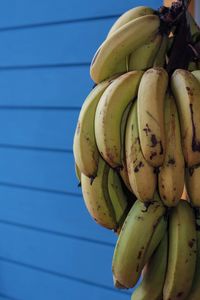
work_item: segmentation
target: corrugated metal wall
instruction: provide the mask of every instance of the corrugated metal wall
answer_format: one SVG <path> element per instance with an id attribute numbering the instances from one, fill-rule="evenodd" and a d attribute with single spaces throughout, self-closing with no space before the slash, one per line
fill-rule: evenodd
<path id="1" fill-rule="evenodd" d="M 101 228 L 92 221 L 84 206 L 81 191 L 77 186 L 74 170 L 72 147 L 73 136 L 81 104 L 92 86 L 89 76 L 89 63 L 97 47 L 104 39 L 109 28 L 119 14 L 133 6 L 145 4 L 145 1 L 94 0 L 23 0 L 17 1 L 5 0 L 0 2 L 0 171 L 0 299 L 37 300 L 66 300 L 77 299 L 98 300 L 102 299 L 117 300 L 129 299 L 130 293 L 115 291 L 112 284 L 111 263 L 114 245 L 116 238 L 113 234 Z M 159 6 L 161 1 L 146 1 L 153 7 Z"/>

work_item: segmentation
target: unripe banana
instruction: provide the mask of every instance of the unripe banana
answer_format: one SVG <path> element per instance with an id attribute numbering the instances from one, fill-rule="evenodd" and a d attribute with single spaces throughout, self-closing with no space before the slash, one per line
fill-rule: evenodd
<path id="1" fill-rule="evenodd" d="M 99 154 L 96 143 L 95 139 L 94 126 L 94 121 L 96 110 L 97 105 L 102 95 L 111 82 L 112 81 L 105 81 L 95 87 L 90 93 L 86 99 L 81 109 L 76 130 L 74 137 L 73 150 L 75 161 L 80 172 L 84 174 L 89 177 L 95 177 L 97 173 L 98 165 Z"/>
<path id="2" fill-rule="evenodd" d="M 144 44 L 146 40 L 150 39 L 159 31 L 160 21 L 158 16 L 154 15 L 146 15 L 148 16 L 143 16 L 131 21 L 124 25 L 120 28 L 107 39 L 103 43 L 99 48 L 96 53 L 92 61 L 90 69 L 90 74 L 93 80 L 97 83 L 114 75 L 116 66 L 120 61 L 143 44 Z"/>
<path id="3" fill-rule="evenodd" d="M 174 94 L 177 105 L 180 122 L 181 127 L 182 143 L 183 150 L 184 156 L 187 166 L 191 167 L 196 164 L 200 163 L 200 105 L 199 101 L 200 89 L 200 84 L 196 78 L 189 71 L 178 69 L 173 73 L 171 80 L 171 85 L 173 94 Z"/>
<path id="4" fill-rule="evenodd" d="M 142 153 L 138 129 L 137 106 L 137 100 L 133 105 L 129 115 L 126 129 L 125 144 L 125 149 L 126 163 L 128 171 L 129 181 L 132 189 L 136 196 L 143 202 L 152 201 L 156 187 L 156 183 L 157 179 L 154 168 L 147 163 Z"/>
<path id="5" fill-rule="evenodd" d="M 160 167 L 160 171 L 158 175 L 158 179 L 159 193 L 162 200 L 165 205 L 170 207 L 177 205 L 181 197 L 184 187 L 184 181 L 185 171 L 184 160 L 181 143 L 180 129 L 177 109 L 176 107 L 175 100 L 171 94 L 167 94 L 165 104 L 165 125 L 166 147 L 166 151 L 163 165 Z"/>
<path id="6" fill-rule="evenodd" d="M 189 295 L 187 296 L 187 300 L 199 300 L 200 294 L 200 221 L 199 216 L 196 220 L 197 238 L 197 257 L 195 273 L 193 280 L 192 286 Z"/>
<path id="7" fill-rule="evenodd" d="M 156 227 L 160 221 L 165 212 L 165 208 L 164 207 L 159 199 L 155 199 L 147 208 L 141 201 L 137 200 L 131 209 L 123 225 L 115 248 L 112 265 L 113 274 L 115 279 L 118 283 L 126 288 L 130 288 L 134 286 L 137 282 L 139 278 L 145 262 L 144 259 L 146 251 Z"/>
<path id="8" fill-rule="evenodd" d="M 165 141 L 164 118 L 164 103 L 166 91 L 168 83 L 168 76 L 166 72 L 163 68 L 152 68 L 145 72 L 142 78 L 139 86 L 138 95 L 138 124 L 140 141 L 143 154 L 148 163 L 154 167 L 157 167 L 163 164 L 165 152 Z"/>
<path id="9" fill-rule="evenodd" d="M 95 121 L 95 133 L 97 144 L 99 151 L 103 157 L 108 163 L 112 168 L 122 167 L 122 145 L 123 141 L 121 141 L 121 123 L 124 111 L 131 101 L 133 101 L 137 94 L 139 83 L 143 73 L 140 71 L 134 71 L 122 75 L 113 81 L 113 82 L 105 92 L 101 98 L 99 102 L 96 110 Z"/>
<path id="10" fill-rule="evenodd" d="M 185 179 L 187 192 L 189 197 L 189 199 L 193 206 L 198 207 L 200 207 L 200 181 L 199 183 L 200 175 L 200 165 L 198 165 L 188 168 L 186 168 L 186 174 Z"/>
<path id="11" fill-rule="evenodd" d="M 192 72 L 192 74 L 199 82 L 200 84 L 200 70 L 196 70 Z"/>
<path id="12" fill-rule="evenodd" d="M 175 300 L 179 299 L 180 300 L 187 299 L 187 296 L 190 291 L 192 284 L 195 268 L 196 261 L 197 243 L 196 229 L 195 218 L 193 210 L 190 206 L 186 201 L 180 201 L 178 205 L 174 207 L 171 213 L 169 220 L 169 248 L 168 263 L 165 282 L 163 292 L 163 300 Z"/>
<path id="13" fill-rule="evenodd" d="M 152 15 L 154 14 L 154 10 L 152 8 L 145 6 L 137 6 L 139 7 L 135 7 L 127 11 L 119 17 L 115 23 L 114 23 L 109 32 L 107 38 L 108 38 L 116 31 L 121 27 L 131 21 L 139 17 L 147 15 Z"/>
<path id="14" fill-rule="evenodd" d="M 169 44 L 171 41 L 169 42 L 169 40 L 168 36 L 164 34 L 162 40 L 161 44 L 154 61 L 152 65 L 155 67 L 164 67 L 166 63 L 166 55 L 169 47 L 168 42 Z"/>
<path id="15" fill-rule="evenodd" d="M 167 232 L 164 237 L 148 263 L 145 269 L 145 272 L 141 283 L 134 291 L 132 295 L 131 300 L 158 300 L 162 299 L 162 295 L 164 282 L 165 278 L 165 274 L 167 266 L 168 243 L 168 239 Z"/>
<path id="16" fill-rule="evenodd" d="M 129 71 L 134 70 L 146 70 L 152 67 L 153 65 L 153 63 L 158 52 L 162 41 L 162 36 L 159 32 L 159 34 L 157 34 L 149 41 L 148 41 L 138 48 L 129 56 L 128 65 L 128 69 Z"/>

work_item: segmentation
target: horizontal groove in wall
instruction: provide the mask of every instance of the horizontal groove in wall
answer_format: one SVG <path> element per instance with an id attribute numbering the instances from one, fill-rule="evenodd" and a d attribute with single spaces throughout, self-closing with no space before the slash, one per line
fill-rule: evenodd
<path id="1" fill-rule="evenodd" d="M 19 30 L 35 28 L 40 27 L 55 26 L 67 24 L 76 23 L 88 22 L 92 21 L 105 20 L 114 18 L 118 18 L 120 15 L 118 14 L 113 15 L 101 16 L 96 17 L 80 18 L 65 20 L 56 21 L 42 22 L 37 23 L 33 24 L 29 24 L 12 26 L 2 27 L 0 28 L 0 32 L 9 31 Z"/>
<path id="2" fill-rule="evenodd" d="M 16 65 L 0 66 L 0 71 L 24 70 L 39 69 L 43 69 L 60 68 L 78 67 L 86 67 L 90 66 L 90 62 L 75 62 L 73 63 L 69 63 L 47 64 L 29 65 Z"/>
<path id="3" fill-rule="evenodd" d="M 80 111 L 81 107 L 70 107 L 66 106 L 62 107 L 50 106 L 24 106 L 20 105 L 16 106 L 10 105 L 11 106 L 5 105 L 0 105 L 0 109 L 3 110 L 49 110 L 54 111 L 52 110 L 58 111 L 62 110 L 63 111 Z"/>
<path id="4" fill-rule="evenodd" d="M 52 189 L 40 188 L 32 186 L 23 185 L 21 184 L 17 184 L 9 182 L 4 182 L 0 181 L 0 186 L 4 186 L 12 188 L 16 188 L 28 190 L 38 191 L 47 193 L 56 194 L 66 195 L 74 197 L 81 197 L 82 199 L 82 194 L 69 192 L 65 191 L 56 190 Z"/>
<path id="5" fill-rule="evenodd" d="M 63 149 L 51 148 L 41 147 L 37 147 L 22 145 L 18 145 L 2 144 L 0 142 L 0 148 L 15 149 L 23 150 L 38 151 L 47 152 L 64 153 L 68 153 L 72 154 L 73 152 L 73 150 L 71 149 Z"/>
<path id="6" fill-rule="evenodd" d="M 82 241 L 87 242 L 94 244 L 105 245 L 103 246 L 111 247 L 115 247 L 115 244 L 98 240 L 87 238 L 80 236 L 73 235 L 65 233 L 62 233 L 57 231 L 49 230 L 42 228 L 28 225 L 24 224 L 20 224 L 15 222 L 0 219 L 0 224 L 5 224 L 5 225 L 18 227 L 23 229 L 36 231 L 41 232 L 47 234 L 58 236 L 69 239 Z"/>
<path id="7" fill-rule="evenodd" d="M 85 279 L 72 276 L 60 273 L 53 271 L 49 271 L 49 270 L 25 263 L 10 259 L 0 256 L 0 260 L 7 263 L 12 264 L 13 264 L 26 268 L 34 270 L 40 272 L 48 274 L 54 276 L 77 282 L 91 286 L 92 286 L 103 289 L 118 293 L 121 293 L 130 297 L 131 292 L 124 291 L 122 290 L 118 290 L 113 287 L 113 288 L 108 286 L 99 284 L 91 281 L 85 280 Z"/>

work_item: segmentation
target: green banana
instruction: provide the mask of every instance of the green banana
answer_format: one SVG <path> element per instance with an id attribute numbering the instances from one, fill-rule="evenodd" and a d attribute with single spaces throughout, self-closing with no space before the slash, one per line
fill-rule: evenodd
<path id="1" fill-rule="evenodd" d="M 157 249 L 156 250 L 145 268 L 145 273 L 143 274 L 143 278 L 141 283 L 134 291 L 132 295 L 131 300 L 158 300 L 162 299 L 163 286 L 164 284 L 166 270 L 167 266 L 168 244 L 168 240 L 167 231 L 164 236 Z"/>
<path id="2" fill-rule="evenodd" d="M 200 88 L 200 84 L 196 78 L 188 71 L 180 69 L 177 69 L 173 74 L 171 78 L 171 86 L 177 105 L 180 121 L 181 126 L 182 144 L 185 161 L 188 167 L 190 167 L 196 164 L 200 163 L 200 106 L 199 102 Z"/>
<path id="3" fill-rule="evenodd" d="M 114 75 L 116 66 L 123 59 L 128 55 L 145 43 L 146 41 L 151 39 L 159 30 L 160 22 L 159 17 L 155 15 L 146 15 L 131 21 L 124 25 L 115 32 L 108 38 L 102 44 L 97 51 L 92 61 L 90 69 L 90 74 L 92 79 L 97 83 L 98 83 Z"/>
<path id="4" fill-rule="evenodd" d="M 199 81 L 200 84 L 200 70 L 194 70 L 196 71 L 192 71 L 192 75 Z"/>
<path id="5" fill-rule="evenodd" d="M 199 215 L 196 220 L 197 230 L 197 257 L 195 273 L 193 280 L 192 286 L 189 295 L 187 296 L 187 300 L 199 300 L 200 292 L 200 222 Z"/>
<path id="6" fill-rule="evenodd" d="M 188 168 L 186 168 L 186 173 L 185 178 L 186 188 L 189 198 L 189 199 L 193 206 L 198 207 L 200 207 L 200 186 L 199 182 L 200 174 L 200 165 L 195 165 L 195 166 Z"/>
<path id="7" fill-rule="evenodd" d="M 127 11 L 118 18 L 117 20 L 113 25 L 109 31 L 107 38 L 108 38 L 120 28 L 124 25 L 133 20 L 139 17 L 147 15 L 153 15 L 155 11 L 151 8 L 146 6 L 137 6 L 139 7 L 135 7 Z"/>
<path id="8" fill-rule="evenodd" d="M 168 76 L 166 71 L 162 68 L 152 68 L 145 72 L 142 78 L 139 86 L 138 95 L 138 123 L 140 142 L 142 151 L 144 156 L 148 163 L 154 167 L 157 167 L 163 164 L 165 153 L 165 141 L 164 118 L 164 103 L 168 82 Z"/>
<path id="9" fill-rule="evenodd" d="M 185 169 L 184 160 L 181 143 L 180 129 L 177 109 L 176 107 L 175 100 L 171 94 L 167 94 L 165 102 L 165 125 L 166 147 L 166 151 L 163 165 L 160 167 L 160 171 L 158 175 L 158 181 L 159 193 L 162 200 L 165 205 L 170 207 L 177 205 L 181 197 L 184 187 L 184 183 Z"/>
<path id="10" fill-rule="evenodd" d="M 123 141 L 121 141 L 121 123 L 124 111 L 131 101 L 136 97 L 140 80 L 142 76 L 143 72 L 139 71 L 134 71 L 122 75 L 113 81 L 111 85 L 107 88 L 100 100 L 97 107 L 95 117 L 95 132 L 96 140 L 99 151 L 103 157 L 108 163 L 111 167 L 116 168 L 122 167 L 123 163 L 122 162 Z"/>
<path id="11" fill-rule="evenodd" d="M 94 126 L 94 121 L 96 109 L 98 103 L 102 95 L 111 82 L 112 81 L 105 81 L 95 87 L 88 96 L 85 101 L 82 107 L 80 112 L 76 130 L 74 137 L 73 150 L 75 161 L 77 166 L 81 173 L 82 173 L 89 177 L 95 177 L 97 173 L 99 154 L 96 143 L 95 139 Z"/>
<path id="12" fill-rule="evenodd" d="M 178 205 L 174 207 L 169 218 L 169 246 L 168 263 L 165 282 L 163 290 L 163 300 L 173 300 L 177 299 L 181 300 L 186 299 L 189 293 L 191 288 L 195 270 L 196 259 L 197 245 L 196 227 L 194 211 L 186 201 L 180 201 Z"/>
<path id="13" fill-rule="evenodd" d="M 154 168 L 147 163 L 142 153 L 140 143 L 138 128 L 137 105 L 137 100 L 133 105 L 128 118 L 126 130 L 125 141 L 125 149 L 126 163 L 128 171 L 129 181 L 132 189 L 136 196 L 143 202 L 152 201 L 156 187 L 157 177 L 155 173 Z M 144 180 L 145 177 L 145 182 Z"/>
<path id="14" fill-rule="evenodd" d="M 160 45 L 162 41 L 162 35 L 159 33 L 158 33 L 149 41 L 148 41 L 138 48 L 129 56 L 128 65 L 128 69 L 129 71 L 134 70 L 146 70 L 152 67 L 155 57 L 157 57 L 157 54 L 160 47 Z"/>
<path id="15" fill-rule="evenodd" d="M 165 209 L 160 200 L 155 197 L 153 202 L 147 207 L 140 201 L 138 199 L 132 207 L 123 225 L 118 238 L 113 257 L 112 265 L 112 269 L 115 281 L 125 288 L 130 288 L 134 286 L 137 282 L 139 278 L 145 262 L 144 259 L 146 250 L 150 242 L 156 227 L 165 213 Z"/>
<path id="16" fill-rule="evenodd" d="M 166 56 L 168 49 L 171 46 L 167 45 L 171 43 L 171 40 L 170 42 L 168 36 L 164 34 L 162 40 L 161 44 L 154 61 L 152 65 L 155 67 L 164 67 L 166 63 Z"/>

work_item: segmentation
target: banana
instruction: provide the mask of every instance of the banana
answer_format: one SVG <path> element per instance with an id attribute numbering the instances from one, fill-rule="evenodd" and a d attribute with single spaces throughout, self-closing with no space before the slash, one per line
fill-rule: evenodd
<path id="1" fill-rule="evenodd" d="M 114 75 L 116 66 L 125 57 L 145 43 L 146 41 L 151 39 L 159 30 L 160 22 L 159 17 L 155 15 L 146 15 L 131 21 L 124 25 L 115 32 L 108 38 L 104 41 L 97 51 L 92 61 L 90 69 L 90 74 L 92 79 L 97 83 Z"/>
<path id="2" fill-rule="evenodd" d="M 194 211 L 186 201 L 180 201 L 178 205 L 174 207 L 169 218 L 169 246 L 168 263 L 165 282 L 163 290 L 163 300 L 173 300 L 178 299 L 180 300 L 187 299 L 187 296 L 191 288 L 195 270 L 196 259 L 197 245 L 197 239 L 196 232 Z"/>
<path id="3" fill-rule="evenodd" d="M 115 32 L 124 25 L 133 20 L 139 17 L 147 15 L 152 15 L 154 14 L 154 10 L 152 8 L 145 6 L 137 6 L 139 7 L 135 7 L 129 10 L 120 16 L 117 20 L 113 25 L 110 30 L 107 37 L 108 38 Z"/>
<path id="4" fill-rule="evenodd" d="M 145 262 L 144 261 L 145 253 L 154 232 L 157 225 L 162 217 L 165 213 L 165 209 L 160 200 L 156 196 L 153 202 L 147 207 L 140 201 L 138 199 L 132 207 L 124 223 L 120 232 L 114 252 L 112 264 L 112 269 L 115 280 L 117 283 L 126 288 L 130 288 L 134 286 L 137 282 L 139 278 Z"/>
<path id="5" fill-rule="evenodd" d="M 160 171 L 158 175 L 158 181 L 159 193 L 162 200 L 165 205 L 169 207 L 177 205 L 180 199 L 183 192 L 184 186 L 185 168 L 184 164 L 184 160 L 181 143 L 180 129 L 177 109 L 176 107 L 175 100 L 171 94 L 167 94 L 165 104 L 165 125 L 166 147 L 166 151 L 163 165 L 160 167 Z"/>
<path id="6" fill-rule="evenodd" d="M 197 70 L 198 67 L 196 62 L 195 61 L 191 61 L 188 66 L 188 71 L 192 72 L 196 70 Z"/>
<path id="7" fill-rule="evenodd" d="M 164 119 L 164 101 L 167 87 L 168 83 L 168 76 L 166 72 L 163 68 L 152 68 L 145 72 L 142 78 L 139 86 L 138 95 L 138 123 L 140 142 L 142 151 L 144 156 L 148 163 L 154 167 L 157 167 L 163 164 L 165 152 L 165 142 Z"/>
<path id="8" fill-rule="evenodd" d="M 193 42 L 196 42 L 195 38 L 197 37 L 195 36 L 199 36 L 200 31 L 200 27 L 199 26 L 196 22 L 192 15 L 191 15 L 189 11 L 186 11 L 187 18 L 188 24 L 190 28 L 190 30 L 192 37 Z"/>
<path id="9" fill-rule="evenodd" d="M 199 183 L 200 173 L 200 165 L 195 165 L 195 166 L 188 168 L 186 168 L 186 173 L 185 178 L 186 188 L 189 198 L 189 199 L 193 206 L 198 207 L 200 207 L 200 187 Z"/>
<path id="10" fill-rule="evenodd" d="M 180 69 L 177 69 L 173 74 L 171 78 L 171 86 L 177 105 L 180 121 L 181 126 L 182 144 L 185 161 L 188 167 L 190 167 L 196 164 L 200 163 L 200 106 L 199 102 L 200 88 L 200 84 L 196 78 L 188 71 Z"/>
<path id="11" fill-rule="evenodd" d="M 192 72 L 192 74 L 199 82 L 200 84 L 200 70 L 196 70 Z"/>
<path id="12" fill-rule="evenodd" d="M 121 138 L 121 123 L 124 111 L 131 101 L 136 97 L 140 80 L 142 76 L 143 72 L 139 71 L 134 71 L 122 75 L 113 81 L 102 96 L 99 102 L 96 110 L 95 119 L 95 132 L 96 140 L 99 151 L 103 157 L 108 163 L 111 167 L 116 168 L 122 167 L 122 159 L 121 159 L 123 148 Z"/>
<path id="13" fill-rule="evenodd" d="M 142 153 L 140 144 L 140 140 L 138 130 L 137 106 L 137 100 L 133 105 L 128 118 L 126 130 L 125 141 L 125 149 L 126 163 L 128 171 L 129 181 L 132 189 L 136 196 L 143 202 L 152 201 L 156 187 L 157 178 L 153 167 L 148 164 L 145 159 Z"/>
<path id="14" fill-rule="evenodd" d="M 168 49 L 170 46 L 171 42 L 168 37 L 168 36 L 164 34 L 162 40 L 161 44 L 154 61 L 152 65 L 155 67 L 164 67 L 166 63 L 166 56 Z"/>
<path id="15" fill-rule="evenodd" d="M 112 81 L 105 81 L 95 87 L 88 96 L 85 101 L 81 109 L 75 134 L 74 136 L 73 151 L 76 164 L 81 173 L 83 173 L 89 177 L 95 177 L 97 173 L 99 155 L 95 139 L 94 128 L 94 121 L 96 109 L 98 103 L 102 95 L 111 82 Z"/>
<path id="16" fill-rule="evenodd" d="M 131 300 L 158 300 L 162 299 L 163 286 L 164 284 L 165 276 L 167 265 L 168 243 L 168 239 L 167 232 L 164 237 L 148 263 L 145 269 L 145 272 L 141 283 L 134 291 L 132 295 Z"/>
<path id="17" fill-rule="evenodd" d="M 118 225 L 116 219 L 115 214 L 111 200 L 109 196 L 108 185 L 108 181 L 109 167 L 99 156 L 98 169 L 97 175 L 93 181 L 82 173 L 81 178 L 82 191 L 85 204 L 90 214 L 95 221 L 104 227 L 111 229 L 117 230 Z"/>
<path id="18" fill-rule="evenodd" d="M 152 67 L 153 65 L 154 60 L 157 54 L 160 47 L 160 45 L 162 41 L 162 35 L 159 33 L 158 33 L 149 41 L 145 43 L 140 47 L 135 50 L 129 57 L 128 65 L 128 69 L 129 71 L 134 70 L 146 70 Z"/>
<path id="19" fill-rule="evenodd" d="M 79 183 L 80 186 L 81 184 L 81 173 L 76 163 L 75 164 L 75 170 L 76 178 L 78 179 Z"/>
<path id="20" fill-rule="evenodd" d="M 119 176 L 111 167 L 108 174 L 108 188 L 109 196 L 111 200 L 114 211 L 117 224 L 120 224 L 125 218 L 127 213 L 128 204 L 127 197 L 123 191 Z"/>
<path id="21" fill-rule="evenodd" d="M 188 296 L 187 295 L 187 300 L 199 300 L 200 292 L 200 222 L 199 215 L 196 220 L 197 234 L 197 257 L 195 273 L 193 280 L 192 287 Z"/>

